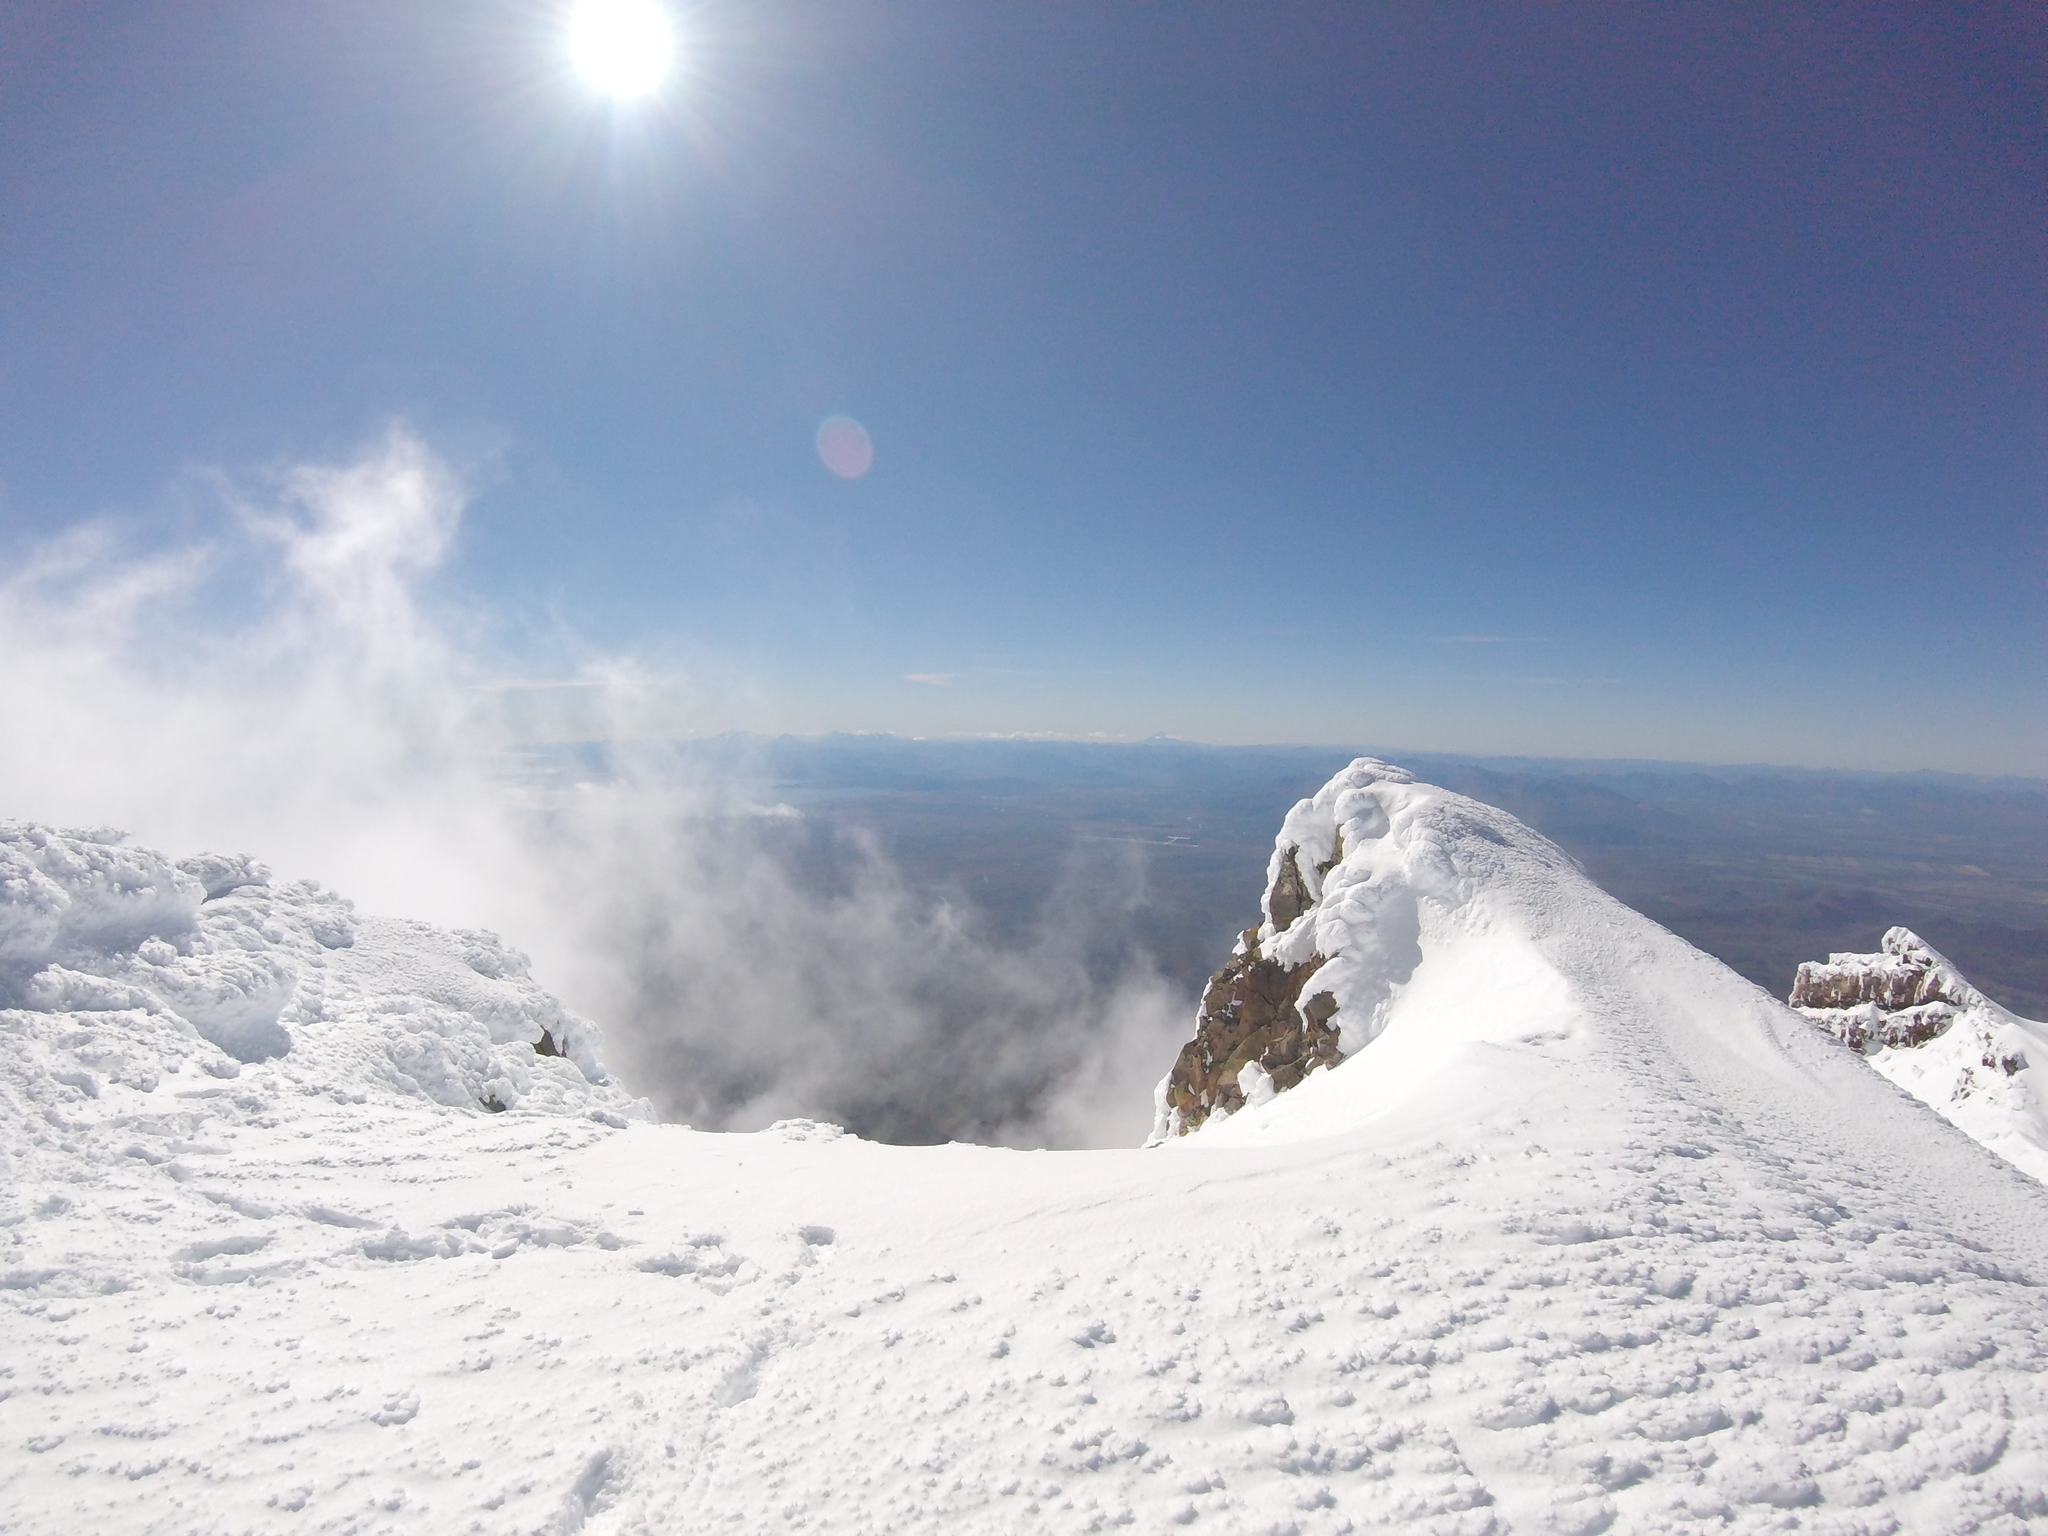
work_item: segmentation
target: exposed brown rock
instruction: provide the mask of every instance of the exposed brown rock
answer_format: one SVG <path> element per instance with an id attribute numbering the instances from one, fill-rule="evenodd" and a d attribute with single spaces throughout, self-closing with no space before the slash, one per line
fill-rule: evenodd
<path id="1" fill-rule="evenodd" d="M 1799 966 L 1789 1001 L 1795 1006 L 1817 1008 L 1851 1008 L 1868 1002 L 1889 1013 L 1935 1003 L 1957 1007 L 1966 1006 L 1969 999 L 1951 995 L 1941 970 L 1931 953 L 1868 957 L 1873 963 L 1861 966 L 1830 962 L 1805 962 Z"/>
<path id="2" fill-rule="evenodd" d="M 1809 1011 L 1808 1018 L 1866 1056 L 1884 1048 L 1915 1048 L 1946 1033 L 1956 1019 L 1956 1010 L 1943 1002 L 1886 1013 L 1864 1007 Z"/>
<path id="3" fill-rule="evenodd" d="M 1276 932 L 1284 932 L 1300 914 L 1313 905 L 1313 898 L 1300 871 L 1298 861 L 1299 849 L 1289 846 L 1281 862 L 1280 871 L 1270 891 L 1267 902 L 1268 913 Z"/>
<path id="4" fill-rule="evenodd" d="M 1895 928 L 1885 934 L 1880 952 L 1869 954 L 1835 954 L 1827 961 L 1801 963 L 1788 1000 L 1818 1025 L 1867 1055 L 1885 1048 L 1913 1048 L 1946 1034 L 1960 1012 L 1977 1001 L 1977 996 L 1943 960 L 1907 929 Z"/>
<path id="5" fill-rule="evenodd" d="M 1334 995 L 1324 990 L 1302 1002 L 1301 988 L 1325 960 L 1318 954 L 1291 968 L 1261 955 L 1257 928 L 1245 931 L 1242 951 L 1211 977 L 1203 995 L 1195 1037 L 1181 1051 L 1167 1080 L 1167 1100 L 1181 1132 L 1195 1128 L 1219 1109 L 1234 1112 L 1245 1103 L 1238 1077 L 1247 1064 L 1256 1062 L 1272 1079 L 1275 1090 L 1291 1088 L 1316 1067 L 1335 1065 L 1340 1058 L 1338 1030 L 1329 1023 L 1338 1009 Z M 1291 851 L 1268 904 L 1277 923 L 1284 908 L 1288 873 L 1295 869 Z"/>

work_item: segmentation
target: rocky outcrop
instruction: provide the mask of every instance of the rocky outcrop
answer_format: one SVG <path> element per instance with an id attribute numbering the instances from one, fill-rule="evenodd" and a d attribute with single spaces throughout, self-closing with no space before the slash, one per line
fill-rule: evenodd
<path id="1" fill-rule="evenodd" d="M 1807 1019 L 1865 1056 L 1875 1070 L 2021 1169 L 2048 1182 L 2048 1085 L 2032 1062 L 2048 1060 L 2048 1026 L 2015 1016 L 1970 985 L 1946 958 L 1907 928 L 1895 927 L 1885 933 L 1877 953 L 1838 953 L 1800 966 L 1788 1001 Z"/>
<path id="2" fill-rule="evenodd" d="M 1949 1032 L 1959 1014 L 1985 1001 L 1941 955 L 1908 929 L 1896 926 L 1884 934 L 1879 952 L 1872 954 L 1833 953 L 1827 961 L 1801 963 L 1788 1001 L 1814 1022 L 1867 1056 L 1886 1048 L 1915 1049 Z"/>
<path id="3" fill-rule="evenodd" d="M 1299 861 L 1300 849 L 1288 845 L 1280 861 L 1278 874 L 1271 883 L 1265 902 L 1267 914 L 1276 932 L 1285 931 L 1306 911 L 1314 905 L 1315 898 L 1302 873 Z"/>
<path id="4" fill-rule="evenodd" d="M 1313 1069 L 1335 1065 L 1341 1058 L 1340 1036 L 1330 1022 L 1337 1010 L 1336 996 L 1325 989 L 1303 999 L 1303 987 L 1326 962 L 1319 953 L 1291 966 L 1262 954 L 1258 929 L 1246 929 L 1232 958 L 1210 978 L 1202 999 L 1194 1038 L 1183 1047 L 1163 1087 L 1164 1105 L 1178 1131 L 1193 1129 L 1214 1113 L 1230 1113 L 1295 1085 Z M 1288 915 L 1290 924 L 1306 905 L 1306 899 Z M 1273 906 L 1285 911 L 1277 888 Z M 1283 868 L 1294 869 L 1292 850 Z"/>
<path id="5" fill-rule="evenodd" d="M 1193 1034 L 1155 1091 L 1154 1146 L 1188 1134 L 1254 1137 L 1276 1115 L 1302 1124 L 1303 1102 L 1329 1106 L 1390 1087 L 1389 1080 L 1354 1059 L 1394 1026 L 1425 957 L 1425 938 L 1434 933 L 1441 953 L 1485 945 L 1520 996 L 1549 998 L 1553 1014 L 1564 984 L 1529 984 L 1529 975 L 1548 974 L 1520 915 L 1508 916 L 1519 891 L 1584 880 L 1566 854 L 1503 812 L 1432 786 L 1381 760 L 1361 756 L 1288 811 L 1275 838 L 1261 901 L 1263 922 L 1241 935 L 1228 961 L 1206 987 Z M 1393 1059 L 1397 1071 L 1416 1072 L 1454 1037 L 1440 1009 Z M 1475 984 L 1462 959 L 1439 967 L 1460 996 Z M 1270 1114 L 1260 1107 L 1286 1093 Z"/>
<path id="6" fill-rule="evenodd" d="M 1326 971 L 1329 959 L 1316 948 L 1314 915 L 1323 896 L 1325 881 L 1342 856 L 1343 834 L 1333 823 L 1326 846 L 1308 852 L 1284 830 L 1276 846 L 1261 904 L 1265 922 L 1243 932 L 1228 962 L 1210 977 L 1198 1010 L 1195 1032 L 1156 1091 L 1155 1142 L 1192 1131 L 1213 1117 L 1225 1117 L 1293 1087 L 1315 1070 L 1336 1066 L 1344 1056 L 1337 994 L 1317 978 Z"/>

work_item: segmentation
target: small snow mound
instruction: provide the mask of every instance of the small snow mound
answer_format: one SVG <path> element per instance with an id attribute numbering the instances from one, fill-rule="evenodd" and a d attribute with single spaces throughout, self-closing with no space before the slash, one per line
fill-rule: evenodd
<path id="1" fill-rule="evenodd" d="M 846 1137 L 849 1133 L 840 1125 L 803 1118 L 792 1118 L 773 1122 L 763 1134 L 776 1136 L 785 1141 L 798 1142 L 828 1142 Z"/>
<path id="2" fill-rule="evenodd" d="M 2033 1177 L 2048 1182 L 2048 1087 L 2035 1063 L 2048 1061 L 2048 1025 L 2018 1017 L 1971 986 L 1950 960 L 1909 929 L 1895 926 L 1884 934 L 1877 953 L 1832 953 L 1826 961 L 1800 964 L 1789 1000 L 1807 1019 L 1864 1056 L 1881 1075 L 1928 1104 L 1961 1129 Z"/>

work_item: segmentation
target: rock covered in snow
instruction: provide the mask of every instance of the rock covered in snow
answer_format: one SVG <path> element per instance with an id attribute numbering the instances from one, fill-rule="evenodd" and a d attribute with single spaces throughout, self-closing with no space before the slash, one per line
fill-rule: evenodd
<path id="1" fill-rule="evenodd" d="M 67 830 L 0 822 L 0 1025 L 18 1056 L 41 1069 L 17 1085 L 36 1099 L 96 1098 L 111 1085 L 145 1096 L 173 1084 L 233 1079 L 253 1071 L 269 1086 L 361 1102 L 373 1095 L 483 1112 L 514 1109 L 623 1118 L 643 1112 L 608 1079 L 597 1057 L 598 1033 L 530 979 L 526 959 L 493 935 L 357 915 L 349 902 L 309 881 L 273 883 L 265 867 L 245 857 L 205 854 L 176 863 L 104 829 Z"/>
<path id="2" fill-rule="evenodd" d="M 1878 954 L 1832 954 L 1826 962 L 1805 962 L 1799 966 L 1789 1001 L 1855 1048 L 1868 1054 L 1890 1046 L 1916 1047 L 1947 1032 L 1959 1012 L 1986 1002 L 1947 960 L 1909 930 L 1896 926 L 1885 933 Z"/>
<path id="3" fill-rule="evenodd" d="M 1482 885 L 1499 883 L 1510 853 L 1538 873 L 1577 870 L 1566 854 L 1501 810 L 1422 784 L 1406 771 L 1372 758 L 1360 758 L 1286 815 L 1269 862 L 1261 926 L 1244 932 L 1226 966 L 1211 978 L 1198 1013 L 1196 1033 L 1156 1092 L 1153 1143 L 1178 1136 L 1297 1085 L 1312 1072 L 1335 1066 L 1379 1037 L 1419 958 L 1425 906 L 1459 905 Z"/>
<path id="4" fill-rule="evenodd" d="M 2048 1061 L 2048 1025 L 2022 1019 L 1973 988 L 1948 959 L 1907 928 L 1892 927 L 1874 954 L 1835 953 L 1824 962 L 1804 962 L 1798 969 L 1789 1002 L 1810 1020 L 1868 1058 L 1879 1072 L 2024 1171 L 2048 1182 L 2048 1102 L 2037 1062 Z"/>

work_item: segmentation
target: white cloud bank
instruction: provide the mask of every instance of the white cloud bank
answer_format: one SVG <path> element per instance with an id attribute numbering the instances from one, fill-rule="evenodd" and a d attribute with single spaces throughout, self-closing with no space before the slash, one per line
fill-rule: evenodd
<path id="1" fill-rule="evenodd" d="M 900 1139 L 972 1138 L 1060 1146 L 1135 1142 L 1144 1133 L 1148 1090 L 1186 1028 L 1187 1008 L 1139 956 L 1106 970 L 1099 960 L 1132 897 L 1129 872 L 1069 881 L 1021 946 L 992 943 L 973 911 L 915 895 L 875 848 L 834 843 L 835 879 L 818 878 L 802 857 L 818 840 L 776 838 L 772 822 L 737 814 L 730 786 L 680 778 L 669 756 L 629 756 L 620 781 L 539 797 L 508 783 L 499 754 L 508 708 L 482 638 L 486 616 L 436 595 L 434 578 L 455 546 L 465 499 L 460 479 L 418 438 L 398 428 L 350 464 L 305 466 L 268 478 L 259 494 L 224 486 L 215 532 L 172 549 L 140 550 L 117 526 L 90 523 L 25 552 L 0 584 L 0 816 L 121 827 L 170 852 L 250 851 L 285 873 L 318 876 L 369 910 L 495 927 L 535 954 L 539 976 L 608 1027 L 620 1072 L 667 1111 L 705 1127 L 748 1127 L 803 1113 Z M 599 660 L 580 679 L 599 708 L 632 695 L 632 667 Z"/>

